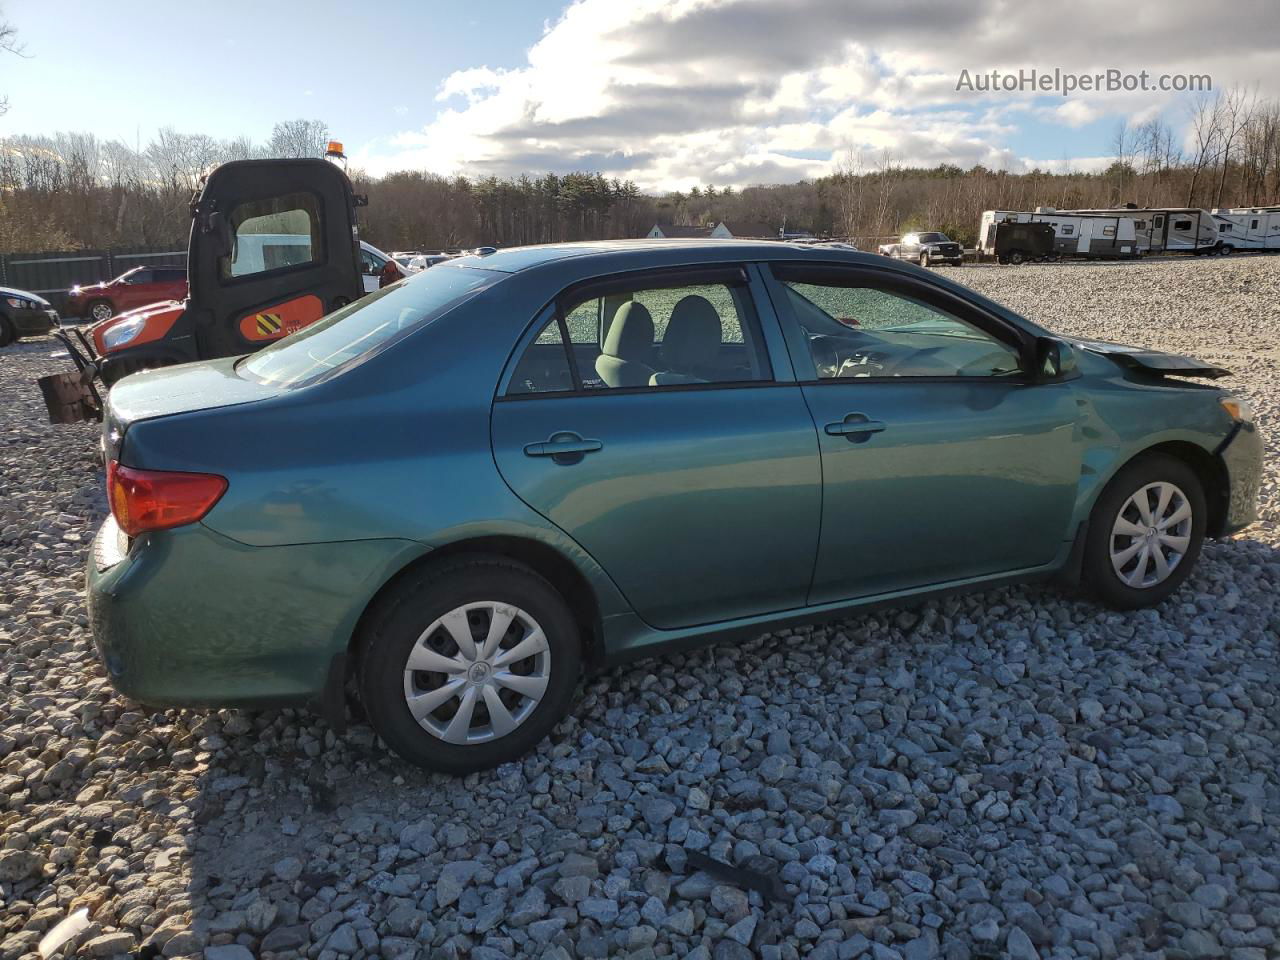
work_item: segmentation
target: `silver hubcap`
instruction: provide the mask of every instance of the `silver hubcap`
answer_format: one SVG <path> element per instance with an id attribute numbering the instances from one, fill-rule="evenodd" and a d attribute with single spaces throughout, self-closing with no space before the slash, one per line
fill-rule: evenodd
<path id="1" fill-rule="evenodd" d="M 485 743 L 511 733 L 532 714 L 545 693 L 550 678 L 551 656 L 546 636 L 532 616 L 515 606 L 495 601 L 482 601 L 461 605 L 433 622 L 418 638 L 408 657 L 404 674 L 404 694 L 409 711 L 426 731 L 446 742 L 457 744 Z"/>
<path id="2" fill-rule="evenodd" d="M 112 309 L 109 305 L 100 303 L 93 306 L 91 312 L 93 319 L 100 321 L 108 319 L 113 315 Z"/>
<path id="3" fill-rule="evenodd" d="M 1183 560 L 1191 540 L 1192 514 L 1189 502 L 1182 490 L 1172 483 L 1156 482 L 1140 488 L 1123 505 L 1114 522 L 1110 545 L 1111 562 L 1118 577 L 1127 585 L 1134 588 L 1149 588 L 1165 581 Z"/>

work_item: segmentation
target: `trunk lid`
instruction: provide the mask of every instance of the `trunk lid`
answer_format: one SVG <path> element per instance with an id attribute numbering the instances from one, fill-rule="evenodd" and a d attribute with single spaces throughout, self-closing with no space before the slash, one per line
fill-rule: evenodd
<path id="1" fill-rule="evenodd" d="M 104 423 L 104 453 L 108 459 L 114 459 L 126 429 L 134 422 L 185 413 L 251 403 L 271 398 L 279 394 L 279 388 L 240 377 L 234 368 L 239 358 L 230 357 L 148 370 L 125 378 L 114 386 L 106 397 Z"/>

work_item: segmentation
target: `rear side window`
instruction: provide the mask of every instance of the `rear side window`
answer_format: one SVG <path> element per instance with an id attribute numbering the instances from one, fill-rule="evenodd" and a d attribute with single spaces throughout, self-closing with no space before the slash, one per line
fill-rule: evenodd
<path id="1" fill-rule="evenodd" d="M 241 361 L 239 372 L 260 382 L 285 387 L 303 387 L 355 362 L 381 351 L 406 335 L 443 315 L 471 296 L 499 281 L 503 274 L 482 270 L 460 268 L 431 270 L 418 275 L 410 282 L 389 286 L 368 295 Z"/>
<path id="2" fill-rule="evenodd" d="M 229 217 L 232 245 L 231 255 L 219 259 L 219 274 L 224 281 L 309 264 L 321 258 L 321 228 L 318 200 L 312 193 L 298 192 L 274 197 L 243 202 L 233 209 Z"/>

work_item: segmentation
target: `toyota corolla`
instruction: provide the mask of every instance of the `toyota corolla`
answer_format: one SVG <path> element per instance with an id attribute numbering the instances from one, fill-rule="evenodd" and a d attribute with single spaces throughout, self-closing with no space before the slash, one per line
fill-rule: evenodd
<path id="1" fill-rule="evenodd" d="M 518 248 L 453 260 L 386 288 L 249 357 L 188 364 L 126 377 L 109 393 L 103 433 L 111 514 L 96 537 L 87 570 L 94 638 L 114 686 L 148 705 L 209 706 L 308 703 L 340 725 L 348 692 L 356 692 L 379 735 L 412 763 L 453 773 L 489 767 L 530 751 L 570 708 L 581 669 L 947 591 L 1044 578 L 1083 584 L 1100 602 L 1121 610 L 1161 603 L 1191 574 L 1204 538 L 1228 535 L 1255 520 L 1262 447 L 1245 401 L 1208 382 L 1227 372 L 1183 356 L 1058 337 L 976 293 L 917 267 L 859 253 L 775 243 L 638 241 Z"/>

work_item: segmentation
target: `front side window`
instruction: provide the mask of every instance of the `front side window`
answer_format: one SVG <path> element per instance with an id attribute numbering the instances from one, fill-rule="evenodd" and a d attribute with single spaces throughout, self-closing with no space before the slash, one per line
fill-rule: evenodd
<path id="1" fill-rule="evenodd" d="M 1063 236 L 1070 236 L 1074 234 L 1074 225 L 1064 224 L 1062 227 L 1062 232 Z"/>
<path id="2" fill-rule="evenodd" d="M 965 320 L 908 295 L 858 283 L 782 281 L 807 344 L 819 380 L 879 377 L 995 377 L 1015 375 L 1021 370 L 1017 350 Z"/>
<path id="3" fill-rule="evenodd" d="M 609 293 L 562 297 L 558 316 L 546 322 L 536 340 L 528 346 L 518 362 L 506 392 L 510 395 L 563 390 L 570 354 L 579 380 L 569 388 L 589 391 L 741 383 L 772 379 L 772 374 L 746 285 L 738 283 L 653 283 Z M 568 337 L 566 345 L 558 324 L 562 316 Z"/>
<path id="4" fill-rule="evenodd" d="M 1103 230 L 1103 236 L 1109 238 L 1114 238 L 1116 234 L 1116 227 L 1113 225 L 1109 226 L 1105 226 Z"/>
<path id="5" fill-rule="evenodd" d="M 127 274 L 126 282 L 130 284 L 144 284 L 153 282 L 153 271 L 145 268 L 139 268 Z"/>
<path id="6" fill-rule="evenodd" d="M 321 257 L 321 230 L 318 200 L 312 193 L 299 192 L 274 197 L 249 201 L 239 204 L 232 210 L 229 219 L 232 236 L 232 248 L 230 254 L 219 259 L 219 275 L 225 280 L 310 264 Z"/>

